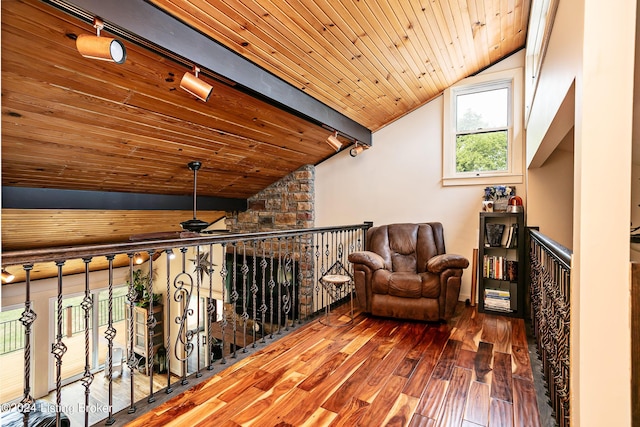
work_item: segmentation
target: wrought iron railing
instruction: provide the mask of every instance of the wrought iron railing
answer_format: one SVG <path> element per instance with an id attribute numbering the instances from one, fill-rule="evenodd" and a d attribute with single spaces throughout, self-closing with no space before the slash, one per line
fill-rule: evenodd
<path id="1" fill-rule="evenodd" d="M 568 427 L 570 423 L 570 385 L 569 381 L 570 369 L 570 301 L 571 251 L 535 230 L 530 229 L 530 258 L 531 280 L 530 290 L 531 302 L 531 318 L 539 355 L 542 361 L 542 368 L 549 394 L 549 398 L 556 420 L 560 427 Z"/>
<path id="2" fill-rule="evenodd" d="M 56 313 L 54 317 L 55 337 L 50 350 L 55 360 L 55 408 L 71 407 L 72 403 L 62 401 L 62 367 L 68 349 L 64 343 L 63 300 L 66 278 L 62 270 L 66 261 L 81 259 L 84 264 L 84 297 L 81 304 L 85 339 L 85 367 L 81 382 L 85 390 L 84 425 L 89 425 L 90 401 L 94 377 L 89 356 L 92 301 L 90 285 L 90 262 L 97 257 L 106 257 L 108 264 L 107 313 L 105 337 L 108 351 L 105 372 L 108 383 L 108 410 L 106 426 L 116 422 L 117 410 L 113 405 L 113 352 L 118 305 L 127 311 L 127 365 L 131 379 L 128 413 L 136 413 L 136 403 L 143 400 L 153 404 L 158 393 L 171 393 L 189 383 L 193 385 L 203 374 L 238 357 L 238 352 L 247 353 L 259 348 L 279 335 L 313 318 L 336 299 L 327 297 L 319 281 L 324 274 L 334 273 L 337 266 L 350 268 L 347 258 L 349 253 L 363 249 L 365 234 L 371 223 L 357 225 L 243 234 L 202 235 L 197 237 L 66 248 L 59 248 L 3 253 L 3 267 L 22 268 L 26 277 L 24 311 L 20 320 L 24 335 L 24 391 L 20 407 L 28 411 L 34 399 L 31 390 L 31 337 L 36 316 L 31 297 L 31 272 L 37 263 L 54 263 L 57 267 Z M 139 253 L 148 254 L 148 270 L 151 274 L 144 287 L 145 295 L 162 294 L 160 301 L 148 298 L 148 316 L 144 322 L 148 335 L 146 358 L 134 352 L 134 305 L 140 299 L 134 283 L 134 256 Z M 129 270 L 127 304 L 117 304 L 113 294 L 116 257 L 127 255 Z M 160 352 L 167 372 L 166 388 L 154 392 L 154 369 Z M 135 395 L 134 377 L 141 367 L 148 376 L 149 391 L 146 396 Z M 163 321 L 167 325 L 160 345 L 154 338 L 159 321 L 154 314 L 154 305 L 164 305 Z M 162 277 L 155 274 L 157 264 L 162 266 Z M 219 313 L 216 299 L 221 300 L 223 308 Z M 201 346 L 204 342 L 221 346 L 206 345 L 202 355 Z M 215 274 L 219 277 L 221 285 L 216 289 Z M 59 426 L 61 413 L 57 411 L 56 416 Z M 347 290 L 340 297 L 347 298 Z"/>

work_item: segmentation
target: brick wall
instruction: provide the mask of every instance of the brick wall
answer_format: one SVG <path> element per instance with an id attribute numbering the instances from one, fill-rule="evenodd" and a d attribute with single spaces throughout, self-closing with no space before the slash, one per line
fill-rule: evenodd
<path id="1" fill-rule="evenodd" d="M 315 168 L 311 165 L 306 165 L 248 199 L 248 209 L 244 212 L 227 212 L 226 226 L 228 230 L 234 233 L 309 228 L 314 227 L 314 188 Z"/>
<path id="2" fill-rule="evenodd" d="M 248 210 L 243 212 L 227 212 L 226 223 L 227 229 L 233 233 L 242 233 L 310 228 L 314 227 L 314 188 L 315 168 L 311 165 L 306 165 L 248 199 Z M 305 316 L 311 313 L 313 282 L 313 260 L 311 256 L 303 257 L 293 247 L 286 247 L 282 249 L 293 253 L 293 257 L 299 266 L 300 287 L 298 301 L 300 316 Z M 269 245 L 267 251 L 276 249 Z M 281 242 L 285 247 L 288 242 Z M 263 250 L 259 247 L 258 254 Z"/>

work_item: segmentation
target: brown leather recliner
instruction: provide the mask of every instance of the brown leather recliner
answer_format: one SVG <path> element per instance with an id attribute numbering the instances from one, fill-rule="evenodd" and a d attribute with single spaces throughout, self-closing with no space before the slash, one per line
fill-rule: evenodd
<path id="1" fill-rule="evenodd" d="M 468 268 L 469 262 L 464 256 L 445 253 L 445 249 L 442 224 L 438 222 L 417 224 L 393 224 L 370 228 L 367 232 L 365 251 L 351 253 L 347 259 L 353 264 L 356 298 L 361 309 L 374 315 L 428 321 L 448 320 L 452 317 L 459 295 L 463 269 Z"/>

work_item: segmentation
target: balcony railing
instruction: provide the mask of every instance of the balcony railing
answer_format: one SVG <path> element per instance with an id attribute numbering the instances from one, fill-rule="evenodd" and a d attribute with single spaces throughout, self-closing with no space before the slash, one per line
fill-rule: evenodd
<path id="1" fill-rule="evenodd" d="M 571 251 L 539 232 L 531 229 L 530 234 L 531 303 L 532 323 L 549 395 L 550 403 L 559 427 L 566 427 L 570 426 L 570 390 L 569 386 L 570 362 L 570 327 Z"/>
<path id="2" fill-rule="evenodd" d="M 108 381 L 106 426 L 113 424 L 117 417 L 113 404 L 113 370 L 116 330 L 113 323 L 126 317 L 126 363 L 131 379 L 128 413 L 135 413 L 137 401 L 146 400 L 145 406 L 154 402 L 158 393 L 171 393 L 193 385 L 204 372 L 226 365 L 242 353 L 255 351 L 280 335 L 312 319 L 328 305 L 336 302 L 335 295 L 327 295 L 320 283 L 321 276 L 331 273 L 353 274 L 347 259 L 349 253 L 363 249 L 366 231 L 371 223 L 357 225 L 243 234 L 224 233 L 179 239 L 146 241 L 67 248 L 55 248 L 3 253 L 3 268 L 23 269 L 25 283 L 8 285 L 24 287 L 24 310 L 19 320 L 24 344 L 24 392 L 20 402 L 26 419 L 34 401 L 31 384 L 40 367 L 32 367 L 33 324 L 38 314 L 33 309 L 31 272 L 36 264 L 55 263 L 58 271 L 53 321 L 56 336 L 50 346 L 55 365 L 56 422 L 59 426 L 63 409 L 73 404 L 62 400 L 62 372 L 68 348 L 62 340 L 67 333 L 84 333 L 85 366 L 81 379 L 84 392 L 84 424 L 89 426 L 90 404 L 96 371 L 89 357 L 93 306 L 91 261 L 100 258 L 108 260 L 107 296 L 97 308 L 106 326 L 104 337 L 107 349 L 105 375 Z M 81 259 L 84 266 L 84 295 L 78 307 L 67 309 L 63 304 L 69 278 L 64 272 L 65 263 Z M 159 299 L 148 298 L 148 316 L 142 322 L 145 334 L 139 334 L 134 313 L 141 289 L 135 286 L 134 273 L 139 267 L 150 273 L 141 292 L 147 295 L 159 294 Z M 128 293 L 120 300 L 113 296 L 114 272 L 127 269 Z M 154 392 L 154 374 L 158 365 L 158 355 L 166 371 L 166 388 Z M 148 378 L 149 391 L 144 397 L 134 390 L 134 377 L 144 372 Z M 141 253 L 148 256 L 142 268 L 134 263 L 134 257 Z M 148 336 L 142 352 L 138 351 L 141 335 Z M 349 297 L 346 286 L 337 299 Z M 153 338 L 160 330 L 163 335 L 161 341 Z M 162 306 L 162 317 L 153 314 Z M 125 266 L 118 266 L 123 258 Z M 70 327 L 68 322 L 81 328 Z"/>

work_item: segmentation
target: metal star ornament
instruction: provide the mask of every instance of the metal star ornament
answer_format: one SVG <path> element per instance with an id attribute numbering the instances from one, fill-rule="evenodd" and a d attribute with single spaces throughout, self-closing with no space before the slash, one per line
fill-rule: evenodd
<path id="1" fill-rule="evenodd" d="M 208 274 L 213 271 L 213 267 L 218 265 L 210 263 L 209 251 L 199 253 L 198 258 L 189 260 L 194 263 L 196 272 L 199 272 L 200 276 L 200 280 L 202 281 L 205 273 Z"/>

